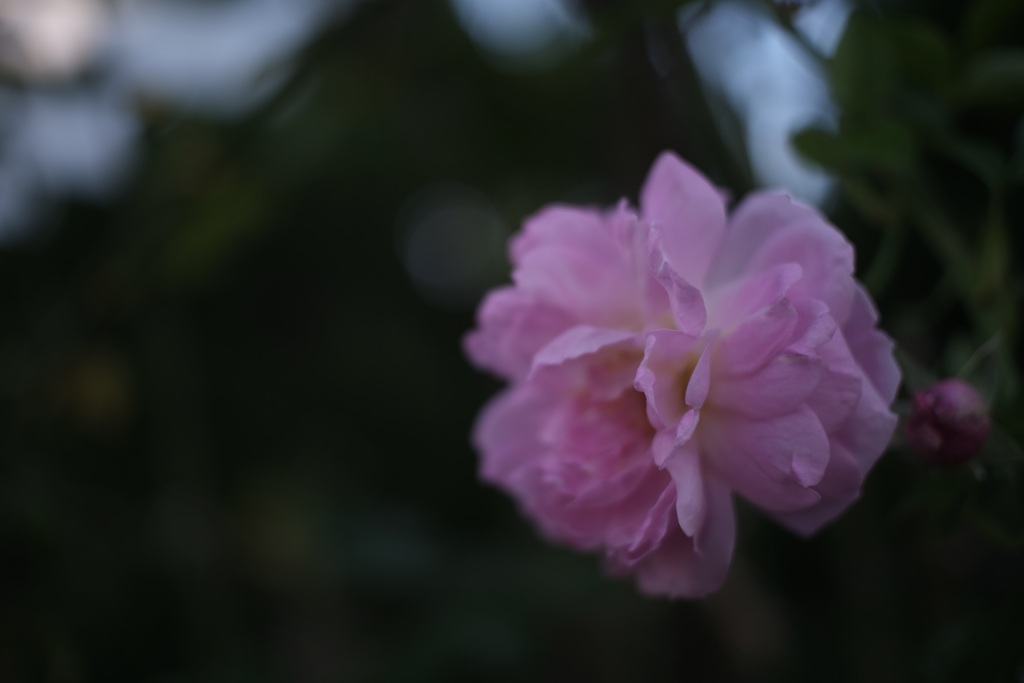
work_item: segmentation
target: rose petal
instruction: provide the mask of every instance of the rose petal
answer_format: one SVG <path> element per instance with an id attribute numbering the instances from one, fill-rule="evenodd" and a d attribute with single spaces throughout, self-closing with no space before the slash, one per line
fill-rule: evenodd
<path id="1" fill-rule="evenodd" d="M 878 317 L 872 302 L 863 287 L 857 284 L 849 315 L 842 326 L 844 336 L 854 358 L 885 403 L 889 404 L 894 399 L 900 383 L 900 371 L 893 355 L 893 342 L 888 336 L 875 327 Z"/>
<path id="2" fill-rule="evenodd" d="M 678 526 L 670 527 L 660 547 L 635 565 L 621 565 L 614 556 L 609 558 L 612 571 L 635 571 L 640 591 L 651 595 L 693 598 L 704 596 L 720 588 L 727 576 L 735 543 L 735 521 L 730 490 L 713 476 L 704 476 L 705 519 L 703 527 L 695 540 L 686 536 Z"/>
<path id="3" fill-rule="evenodd" d="M 650 267 L 659 283 L 667 293 L 676 328 L 686 333 L 698 336 L 704 331 L 707 319 L 707 314 L 702 294 L 699 289 L 682 277 L 670 264 L 663 249 L 661 233 L 655 225 L 651 231 Z"/>
<path id="4" fill-rule="evenodd" d="M 643 324 L 641 295 L 629 254 L 618 241 L 612 229 L 612 219 L 599 211 L 555 206 L 545 209 L 527 221 L 523 233 L 514 239 L 510 248 L 515 266 L 511 277 L 519 289 L 554 307 L 564 310 L 580 322 L 598 326 L 642 328 Z"/>
<path id="5" fill-rule="evenodd" d="M 853 360 L 841 334 L 836 334 L 826 343 L 817 348 L 817 352 L 824 363 L 824 368 L 821 381 L 807 402 L 817 415 L 826 431 L 831 433 L 843 423 L 854 410 L 860 398 L 862 387 L 861 372 Z"/>
<path id="6" fill-rule="evenodd" d="M 751 260 L 769 238 L 794 226 L 810 222 L 824 222 L 824 218 L 814 209 L 795 201 L 787 194 L 776 192 L 760 192 L 749 196 L 733 210 L 720 247 L 706 281 L 709 286 L 716 287 L 756 271 L 747 267 Z"/>
<path id="7" fill-rule="evenodd" d="M 798 317 L 796 309 L 787 301 L 783 300 L 747 318 L 720 342 L 717 349 L 716 363 L 724 374 L 738 375 L 750 373 L 758 369 L 779 353 L 787 344 L 797 323 Z"/>
<path id="8" fill-rule="evenodd" d="M 755 504 L 770 510 L 792 510 L 808 507 L 820 501 L 820 496 L 809 487 L 820 482 L 827 466 L 829 454 L 828 438 L 813 412 L 804 405 L 790 414 L 765 420 L 735 419 L 716 414 L 703 416 L 700 446 L 710 466 L 720 473 L 723 482 Z"/>
<path id="9" fill-rule="evenodd" d="M 635 388 L 646 395 L 649 421 L 659 430 L 676 423 L 686 411 L 684 388 L 680 383 L 680 375 L 685 369 L 689 355 L 695 350 L 698 340 L 694 337 L 685 333 L 667 330 L 658 330 L 647 333 L 643 360 L 639 365 L 634 383 Z"/>
<path id="10" fill-rule="evenodd" d="M 691 442 L 677 447 L 666 461 L 665 466 L 671 476 L 676 488 L 676 512 L 679 525 L 687 536 L 695 537 L 703 525 L 705 514 L 704 486 L 699 453 L 695 444 Z"/>
<path id="11" fill-rule="evenodd" d="M 518 469 L 533 462 L 545 452 L 545 447 L 539 438 L 538 424 L 542 422 L 555 403 L 554 397 L 537 392 L 529 385 L 520 385 L 499 394 L 488 403 L 480 414 L 474 427 L 472 441 L 477 451 L 482 454 L 481 477 L 492 484 L 505 485 L 510 475 Z"/>
<path id="12" fill-rule="evenodd" d="M 733 412 L 756 419 L 769 418 L 788 414 L 807 401 L 820 384 L 824 365 L 819 358 L 790 352 L 783 352 L 756 371 L 744 375 L 724 374 L 716 377 L 709 400 L 713 408 Z"/>
<path id="13" fill-rule="evenodd" d="M 840 444 L 833 442 L 830 449 L 830 460 L 824 476 L 815 488 L 821 495 L 821 501 L 816 505 L 800 510 L 784 512 L 776 511 L 770 514 L 779 522 L 796 533 L 806 536 L 814 534 L 841 514 L 859 497 L 863 474 L 849 451 Z"/>
<path id="14" fill-rule="evenodd" d="M 853 412 L 835 433 L 834 438 L 851 452 L 858 463 L 863 473 L 868 471 L 887 448 L 897 424 L 897 417 L 889 410 L 888 402 L 884 400 L 870 383 L 863 382 L 859 400 Z"/>
<path id="15" fill-rule="evenodd" d="M 586 326 L 577 326 L 568 330 L 541 349 L 536 355 L 529 377 L 549 386 L 584 388 L 597 399 L 612 399 L 631 385 L 641 358 L 641 342 L 639 336 L 629 331 L 611 330 Z"/>
<path id="16" fill-rule="evenodd" d="M 590 252 L 596 260 L 618 261 L 619 257 L 615 243 L 609 237 L 605 213 L 599 209 L 569 206 L 556 204 L 547 206 L 525 220 L 522 231 L 513 238 L 509 247 L 511 260 L 514 266 L 521 265 L 533 252 L 554 246 Z"/>
<path id="17" fill-rule="evenodd" d="M 698 409 L 704 404 L 709 392 L 711 380 L 711 359 L 714 340 L 710 339 L 706 344 L 691 374 L 686 387 L 685 400 L 687 406 Z"/>
<path id="18" fill-rule="evenodd" d="M 745 275 L 735 279 L 727 285 L 712 291 L 709 305 L 710 317 L 708 323 L 710 327 L 728 330 L 739 323 L 745 318 L 764 308 L 777 304 L 784 299 L 792 286 L 802 277 L 803 269 L 798 263 L 787 263 L 778 265 L 766 270 Z"/>
<path id="19" fill-rule="evenodd" d="M 798 263 L 803 269 L 803 276 L 791 289 L 789 295 L 791 299 L 812 298 L 825 302 L 834 320 L 844 320 L 848 314 L 854 295 L 854 283 L 852 276 L 854 265 L 853 248 L 835 228 L 822 220 L 795 225 L 784 231 L 780 231 L 765 241 L 748 266 L 751 271 L 763 270 L 782 263 Z"/>
<path id="20" fill-rule="evenodd" d="M 702 283 L 723 235 L 726 223 L 725 207 L 720 195 L 704 176 L 669 151 L 659 155 L 648 176 L 641 193 L 641 217 L 657 228 L 662 237 L 665 254 L 672 267 L 683 279 L 699 287 Z"/>
<path id="21" fill-rule="evenodd" d="M 574 324 L 573 319 L 565 312 L 541 301 L 532 296 L 512 287 L 504 287 L 491 292 L 484 300 L 478 312 L 478 328 L 465 336 L 464 345 L 467 354 L 475 364 L 511 380 L 519 379 L 525 376 L 530 368 L 534 354 L 542 347 Z"/>

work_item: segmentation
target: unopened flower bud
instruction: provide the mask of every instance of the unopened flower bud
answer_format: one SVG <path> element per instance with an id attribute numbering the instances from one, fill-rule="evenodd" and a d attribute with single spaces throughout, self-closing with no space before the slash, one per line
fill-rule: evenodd
<path id="1" fill-rule="evenodd" d="M 939 465 L 954 466 L 965 462 L 976 456 L 982 449 L 991 431 L 991 422 L 986 404 L 978 391 L 968 384 L 958 379 L 946 379 L 912 395 L 912 412 L 906 426 L 906 433 L 910 446 L 924 459 Z"/>

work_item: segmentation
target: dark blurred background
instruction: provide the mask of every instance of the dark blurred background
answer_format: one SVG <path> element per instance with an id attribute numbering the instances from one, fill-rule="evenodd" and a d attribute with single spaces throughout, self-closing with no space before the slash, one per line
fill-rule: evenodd
<path id="1" fill-rule="evenodd" d="M 1 0 L 0 10 L 0 682 L 555 681 L 1024 681 L 1024 497 L 1017 343 L 1024 171 L 1024 17 L 1018 0 L 963 2 L 645 2 L 527 0 Z M 974 353 L 973 370 L 1001 380 L 990 388 L 1001 434 L 984 461 L 954 472 L 932 471 L 897 446 L 878 465 L 859 504 L 813 541 L 797 540 L 742 505 L 738 553 L 725 590 L 706 601 L 675 603 L 644 598 L 626 581 L 604 578 L 598 559 L 545 544 L 501 493 L 479 485 L 469 435 L 475 414 L 499 384 L 467 366 L 459 346 L 482 292 L 508 278 L 504 245 L 523 217 L 552 200 L 603 205 L 634 196 L 657 152 L 675 148 L 738 197 L 758 186 L 781 186 L 828 212 L 858 248 L 858 270 L 880 302 L 884 325 L 926 374 L 950 375 Z"/>

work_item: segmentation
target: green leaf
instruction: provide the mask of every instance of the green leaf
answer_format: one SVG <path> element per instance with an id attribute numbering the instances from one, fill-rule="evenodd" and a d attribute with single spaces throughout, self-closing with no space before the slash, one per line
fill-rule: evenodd
<path id="1" fill-rule="evenodd" d="M 996 186 L 1001 183 L 1006 171 L 1006 166 L 1002 154 L 993 146 L 986 143 L 954 137 L 944 137 L 938 141 L 937 146 L 939 150 L 958 162 L 984 182 L 991 187 Z"/>
<path id="2" fill-rule="evenodd" d="M 909 394 L 925 388 L 935 383 L 938 380 L 934 373 L 930 371 L 901 348 L 896 348 L 895 353 L 896 359 L 902 371 L 903 379 L 903 383 Z"/>
<path id="3" fill-rule="evenodd" d="M 952 48 L 944 35 L 934 27 L 922 22 L 905 21 L 886 25 L 886 39 L 892 47 L 893 56 L 897 59 L 903 76 L 913 82 L 935 88 L 947 82 L 952 77 L 953 55 Z"/>
<path id="4" fill-rule="evenodd" d="M 217 196 L 198 206 L 196 213 L 180 226 L 166 245 L 163 255 L 164 274 L 174 283 L 187 286 L 199 283 L 216 271 L 244 243 L 263 230 L 266 225 L 267 203 L 266 196 L 240 181 L 226 181 Z"/>
<path id="5" fill-rule="evenodd" d="M 1002 49 L 991 51 L 981 55 L 969 63 L 955 92 L 956 97 L 961 103 L 972 104 L 1015 105 L 1024 103 L 1024 49 Z"/>
<path id="6" fill-rule="evenodd" d="M 1007 166 L 1007 181 L 1011 184 L 1024 184 L 1024 118 L 1021 118 L 1017 125 L 1015 137 L 1014 152 Z"/>
<path id="7" fill-rule="evenodd" d="M 1024 448 L 1009 434 L 998 426 L 994 425 L 988 442 L 982 454 L 982 459 L 992 465 L 1010 465 L 1024 468 Z"/>
<path id="8" fill-rule="evenodd" d="M 837 133 L 815 128 L 804 129 L 793 136 L 792 143 L 795 149 L 808 159 L 826 168 L 844 170 L 867 168 L 897 172 L 909 172 L 913 168 L 917 150 L 917 144 L 911 129 L 898 121 L 889 119 L 874 121 L 870 126 L 864 125 L 854 129 L 843 128 Z"/>
<path id="9" fill-rule="evenodd" d="M 996 334 L 974 351 L 957 373 L 957 377 L 978 389 L 989 406 L 993 403 L 996 395 L 1000 378 L 998 356 L 1000 350 L 1001 336 Z"/>
<path id="10" fill-rule="evenodd" d="M 970 52 L 976 52 L 999 41 L 1001 38 L 1011 36 L 1014 31 L 1018 31 L 1024 16 L 1024 4 L 1018 0 L 976 0 L 967 7 L 963 23 L 962 39 L 965 48 Z"/>
<path id="11" fill-rule="evenodd" d="M 895 74 L 891 66 L 894 60 L 889 42 L 885 37 L 883 26 L 855 11 L 848 20 L 846 29 L 830 62 L 828 69 L 834 97 L 844 112 L 852 112 L 873 107 L 895 84 Z"/>

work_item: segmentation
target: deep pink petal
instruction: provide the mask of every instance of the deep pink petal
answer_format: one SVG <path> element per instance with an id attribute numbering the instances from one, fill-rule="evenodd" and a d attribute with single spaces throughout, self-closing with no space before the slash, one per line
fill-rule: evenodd
<path id="1" fill-rule="evenodd" d="M 726 223 L 725 206 L 719 193 L 704 176 L 670 152 L 665 152 L 656 160 L 641 192 L 641 217 L 657 228 L 662 237 L 665 254 L 675 271 L 693 285 L 700 287 L 721 241 Z"/>
<path id="2" fill-rule="evenodd" d="M 725 483 L 752 502 L 769 510 L 792 510 L 807 507 L 820 501 L 820 496 L 810 488 L 822 479 L 830 456 L 828 439 L 817 418 L 809 408 L 802 406 L 788 415 L 762 420 L 735 418 L 715 413 L 703 416 L 701 433 L 701 450 L 710 467 L 720 474 Z"/>

